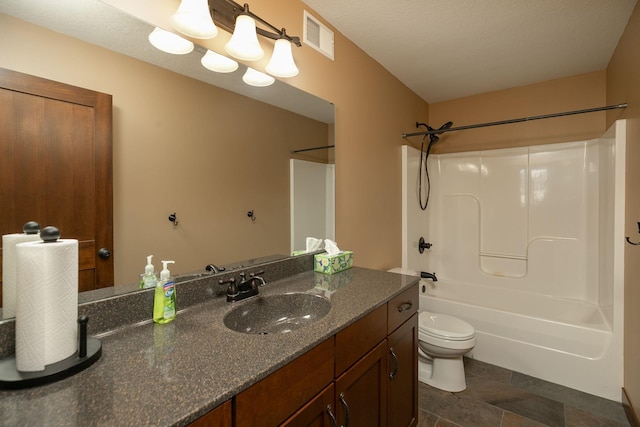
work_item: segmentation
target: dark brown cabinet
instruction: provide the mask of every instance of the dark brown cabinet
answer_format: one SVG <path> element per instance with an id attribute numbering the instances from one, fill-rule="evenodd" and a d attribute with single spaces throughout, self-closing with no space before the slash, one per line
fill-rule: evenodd
<path id="1" fill-rule="evenodd" d="M 417 311 L 419 302 L 418 286 L 408 289 L 388 302 L 388 332 L 387 344 L 388 366 L 388 418 L 387 427 L 407 427 L 417 425 L 418 409 L 418 383 L 417 379 L 418 359 L 417 349 L 418 345 L 418 315 Z"/>
<path id="2" fill-rule="evenodd" d="M 238 394 L 235 398 L 235 427 L 273 426 L 280 425 L 293 413 L 304 405 L 333 381 L 334 357 L 334 338 L 332 337 L 247 389 Z"/>
<path id="3" fill-rule="evenodd" d="M 418 314 L 416 313 L 389 336 L 387 342 L 389 372 L 388 379 L 388 427 L 402 427 L 413 426 L 417 424 L 418 407 L 417 359 L 418 333 Z"/>
<path id="4" fill-rule="evenodd" d="M 336 380 L 336 415 L 339 425 L 354 427 L 366 427 L 385 426 L 387 407 L 387 395 L 386 378 L 387 374 L 386 353 L 386 340 L 384 340 L 363 357 Z"/>
<path id="5" fill-rule="evenodd" d="M 417 422 L 417 326 L 418 288 L 414 286 L 373 311 L 290 363 L 236 396 L 234 418 L 236 427 L 250 426 L 325 427 L 345 426 L 352 427 L 398 426 L 407 427 L 415 426 Z"/>
<path id="6" fill-rule="evenodd" d="M 232 427 L 232 406 L 231 401 L 227 401 L 195 421 L 190 423 L 188 427 Z"/>
<path id="7" fill-rule="evenodd" d="M 336 427 L 337 424 L 335 406 L 335 386 L 333 382 L 281 425 L 284 427 Z"/>

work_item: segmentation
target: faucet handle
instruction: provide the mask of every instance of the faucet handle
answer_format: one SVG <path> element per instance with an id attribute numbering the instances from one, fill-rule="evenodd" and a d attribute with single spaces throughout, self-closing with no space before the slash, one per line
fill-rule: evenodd
<path id="1" fill-rule="evenodd" d="M 250 277 L 253 277 L 258 276 L 264 274 L 264 270 L 260 270 L 262 271 L 254 272 L 250 273 Z"/>
<path id="2" fill-rule="evenodd" d="M 229 285 L 227 289 L 227 296 L 237 296 L 239 293 L 238 285 L 236 283 L 235 279 L 231 279 L 229 282 Z"/>

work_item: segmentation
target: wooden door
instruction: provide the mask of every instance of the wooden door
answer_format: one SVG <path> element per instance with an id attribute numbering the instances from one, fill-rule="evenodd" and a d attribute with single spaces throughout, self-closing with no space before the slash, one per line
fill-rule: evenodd
<path id="1" fill-rule="evenodd" d="M 336 380 L 336 408 L 338 425 L 347 425 L 351 427 L 381 427 L 386 426 L 387 414 L 387 361 L 386 352 L 388 343 L 384 340 Z"/>
<path id="2" fill-rule="evenodd" d="M 416 313 L 388 337 L 388 420 L 387 427 L 410 427 L 417 425 L 418 409 L 418 385 L 417 374 L 418 362 L 417 358 L 418 338 L 418 314 Z"/>
<path id="3" fill-rule="evenodd" d="M 111 254 L 113 245 L 112 170 L 112 96 L 0 68 L 0 235 L 21 232 L 24 222 L 34 220 L 42 227 L 53 225 L 60 229 L 62 238 L 77 239 L 79 243 L 79 291 L 90 290 L 114 285 L 113 258 Z"/>

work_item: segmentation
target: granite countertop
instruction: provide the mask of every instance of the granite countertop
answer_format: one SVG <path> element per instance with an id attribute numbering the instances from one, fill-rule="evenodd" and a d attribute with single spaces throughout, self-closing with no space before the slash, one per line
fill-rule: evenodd
<path id="1" fill-rule="evenodd" d="M 44 386 L 24 390 L 0 392 L 0 426 L 33 425 L 76 426 L 102 425 L 116 426 L 181 426 L 193 421 L 307 351 L 416 283 L 419 278 L 355 267 L 341 273 L 329 276 L 307 271 L 271 283 L 259 289 L 262 296 L 290 292 L 308 292 L 327 296 L 332 302 L 331 311 L 319 321 L 289 333 L 264 335 L 254 335 L 235 332 L 225 327 L 222 320 L 228 312 L 247 301 L 230 304 L 221 298 L 182 310 L 173 322 L 161 326 L 150 321 L 124 327 L 101 335 L 103 355 L 95 364 L 75 376 Z M 180 292 L 177 300 L 180 307 Z"/>

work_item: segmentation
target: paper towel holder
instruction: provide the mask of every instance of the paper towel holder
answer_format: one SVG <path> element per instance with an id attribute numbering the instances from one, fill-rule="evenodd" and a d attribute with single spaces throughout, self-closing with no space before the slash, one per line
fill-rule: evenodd
<path id="1" fill-rule="evenodd" d="M 102 348 L 101 341 L 92 337 L 87 337 L 87 327 L 88 319 L 85 315 L 78 318 L 79 330 L 79 341 L 78 350 L 71 356 L 58 362 L 47 365 L 43 371 L 21 372 L 17 370 L 15 356 L 0 360 L 0 390 L 11 390 L 27 388 L 48 384 L 66 378 L 82 371 L 90 366 L 98 360 L 102 353 Z"/>

